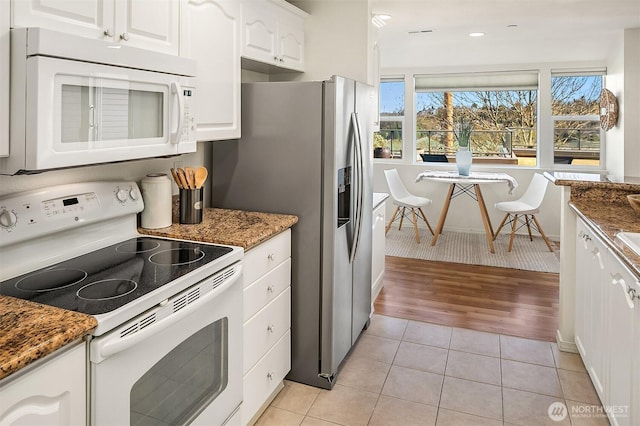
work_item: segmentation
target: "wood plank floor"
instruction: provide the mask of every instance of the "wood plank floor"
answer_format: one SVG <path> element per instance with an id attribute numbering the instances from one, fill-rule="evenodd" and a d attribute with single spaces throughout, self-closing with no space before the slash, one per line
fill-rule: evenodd
<path id="1" fill-rule="evenodd" d="M 396 317 L 464 328 L 550 341 L 555 341 L 555 333 L 558 326 L 559 284 L 559 274 L 492 267 L 386 256 L 384 287 L 375 301 L 375 313 Z"/>

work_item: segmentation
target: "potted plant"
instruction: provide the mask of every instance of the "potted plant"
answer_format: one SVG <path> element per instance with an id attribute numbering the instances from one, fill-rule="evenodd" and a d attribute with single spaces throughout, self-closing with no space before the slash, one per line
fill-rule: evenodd
<path id="1" fill-rule="evenodd" d="M 374 133 L 374 143 L 373 141 L 374 149 L 374 158 L 391 158 L 391 151 L 388 146 L 388 140 L 378 133 Z"/>
<path id="2" fill-rule="evenodd" d="M 472 162 L 472 154 L 470 150 L 470 136 L 472 132 L 473 125 L 471 120 L 463 116 L 460 116 L 453 126 L 453 132 L 458 143 L 459 148 L 456 154 L 456 165 L 459 175 L 466 176 L 470 175 L 470 169 Z"/>

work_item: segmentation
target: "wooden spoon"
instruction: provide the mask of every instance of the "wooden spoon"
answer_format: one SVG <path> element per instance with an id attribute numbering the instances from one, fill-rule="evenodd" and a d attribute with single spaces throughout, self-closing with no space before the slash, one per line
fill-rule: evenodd
<path id="1" fill-rule="evenodd" d="M 182 184 L 178 175 L 174 168 L 171 168 L 170 170 L 174 180 L 179 189 L 184 189 L 182 186 Z"/>
<path id="2" fill-rule="evenodd" d="M 208 174 L 206 167 L 199 167 L 195 172 L 195 183 L 196 189 L 198 189 L 202 187 L 207 178 Z"/>
<path id="3" fill-rule="evenodd" d="M 185 167 L 185 169 L 186 179 L 190 189 L 194 189 L 196 188 L 195 179 L 195 172 L 193 168 L 191 167 Z"/>
<path id="4" fill-rule="evenodd" d="M 183 189 L 189 189 L 189 185 L 188 185 L 186 177 L 185 172 L 182 168 L 178 168 L 177 171 L 178 176 Z"/>

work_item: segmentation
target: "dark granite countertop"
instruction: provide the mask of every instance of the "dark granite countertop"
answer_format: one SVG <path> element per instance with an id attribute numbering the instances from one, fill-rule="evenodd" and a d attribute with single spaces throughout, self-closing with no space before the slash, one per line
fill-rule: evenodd
<path id="1" fill-rule="evenodd" d="M 291 215 L 211 208 L 204 208 L 203 213 L 203 219 L 201 224 L 179 224 L 177 216 L 174 211 L 173 225 L 165 228 L 153 229 L 138 228 L 140 233 L 163 237 L 206 242 L 210 243 L 230 245 L 243 247 L 246 251 L 293 226 L 298 220 L 297 216 Z"/>
<path id="2" fill-rule="evenodd" d="M 38 360 L 60 348 L 83 337 L 97 326 L 97 321 L 91 316 L 44 305 L 7 296 L 0 295 L 0 379 L 5 377 Z"/>
<path id="3" fill-rule="evenodd" d="M 640 278 L 640 257 L 615 237 L 620 232 L 640 232 L 640 214 L 632 209 L 626 197 L 627 195 L 640 193 L 640 178 L 626 177 L 621 181 L 613 182 L 609 179 L 598 174 L 544 173 L 557 186 L 571 186 L 570 207 L 596 231 L 600 237 L 636 275 Z"/>

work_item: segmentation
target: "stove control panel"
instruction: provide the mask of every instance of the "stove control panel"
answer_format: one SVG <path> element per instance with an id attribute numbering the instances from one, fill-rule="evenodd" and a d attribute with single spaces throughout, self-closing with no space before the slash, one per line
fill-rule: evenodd
<path id="1" fill-rule="evenodd" d="M 12 194 L 0 199 L 0 246 L 5 246 L 49 234 L 115 218 L 129 215 L 135 226 L 135 215 L 143 210 L 144 206 L 137 184 L 133 182 L 117 182 L 101 181 L 55 186 L 27 192 Z"/>

